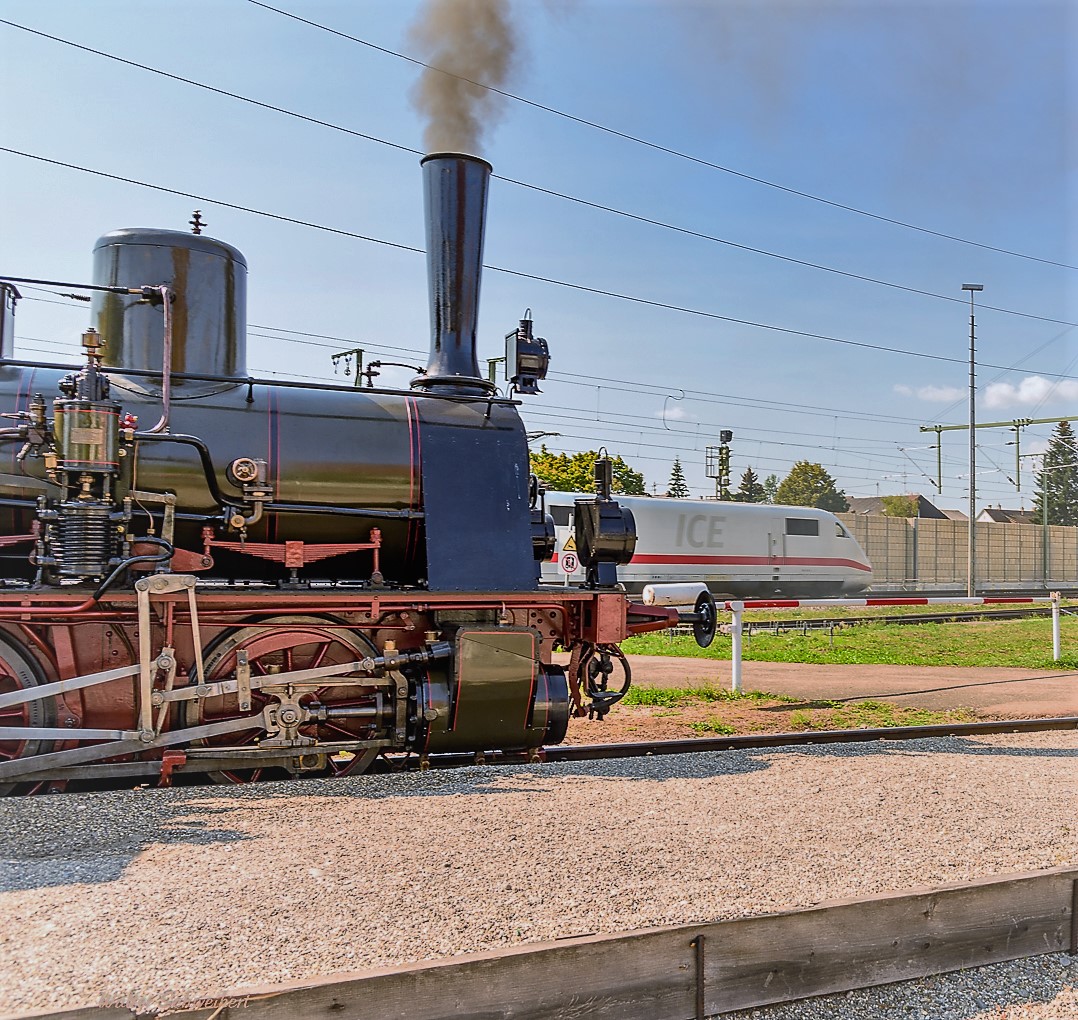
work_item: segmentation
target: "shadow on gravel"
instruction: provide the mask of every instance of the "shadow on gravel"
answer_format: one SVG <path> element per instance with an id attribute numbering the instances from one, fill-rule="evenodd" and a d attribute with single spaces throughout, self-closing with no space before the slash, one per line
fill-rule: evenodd
<path id="1" fill-rule="evenodd" d="M 206 816 L 227 813 L 228 807 L 210 807 L 191 803 L 190 790 L 135 791 L 89 794 L 61 794 L 0 800 L 0 893 L 61 885 L 110 882 L 119 879 L 129 863 L 152 844 L 200 844 L 243 841 L 249 837 L 243 832 L 209 828 Z"/>
<path id="2" fill-rule="evenodd" d="M 1078 746 L 1003 747 L 982 738 L 952 737 L 907 741 L 876 741 L 857 744 L 830 744 L 557 763 L 477 766 L 442 771 L 408 772 L 329 779 L 311 779 L 216 787 L 183 787 L 0 799 L 0 893 L 46 887 L 116 881 L 138 855 L 151 847 L 243 842 L 261 835 L 213 826 L 213 819 L 239 810 L 280 809 L 277 801 L 294 801 L 300 814 L 323 809 L 312 802 L 340 798 L 374 801 L 395 799 L 552 792 L 558 783 L 575 778 L 667 782 L 745 775 L 767 770 L 779 759 L 791 754 L 853 759 L 885 755 L 963 754 L 990 757 L 1078 758 Z"/>

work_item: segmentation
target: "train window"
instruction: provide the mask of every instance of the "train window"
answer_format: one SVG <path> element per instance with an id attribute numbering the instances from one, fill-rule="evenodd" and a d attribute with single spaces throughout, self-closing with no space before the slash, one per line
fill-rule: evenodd
<path id="1" fill-rule="evenodd" d="M 785 523 L 786 531 L 786 535 L 819 536 L 819 520 L 814 518 L 807 519 L 803 518 L 786 518 Z"/>
<path id="2" fill-rule="evenodd" d="M 555 525 L 561 527 L 565 527 L 569 526 L 572 513 L 572 507 L 561 505 L 563 506 L 550 506 L 549 511 L 553 518 Z"/>
<path id="3" fill-rule="evenodd" d="M 841 522 L 836 521 L 835 523 L 836 537 L 843 538 L 850 538 L 849 534 L 842 524 Z"/>

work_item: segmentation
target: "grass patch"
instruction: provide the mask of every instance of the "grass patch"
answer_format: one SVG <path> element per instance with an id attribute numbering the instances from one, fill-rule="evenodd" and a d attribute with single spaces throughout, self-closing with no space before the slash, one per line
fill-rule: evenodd
<path id="1" fill-rule="evenodd" d="M 702 702 L 797 702 L 796 698 L 757 690 L 736 692 L 729 689 L 705 685 L 706 686 L 675 688 L 633 686 L 621 702 L 626 705 L 636 705 L 669 708 Z"/>
<path id="2" fill-rule="evenodd" d="M 1047 619 L 1011 620 L 900 625 L 880 623 L 837 629 L 832 638 L 826 631 L 792 632 L 777 635 L 757 634 L 744 640 L 743 660 L 827 664 L 859 664 L 930 665 L 968 667 L 1005 666 L 1047 670 L 1078 668 L 1078 618 L 1066 617 L 1061 622 L 1063 645 L 1070 649 L 1058 663 L 1051 659 L 1051 621 Z M 710 648 L 700 649 L 691 637 L 658 632 L 628 639 L 621 647 L 629 654 L 674 656 L 726 660 L 731 657 L 731 638 L 719 634 Z"/>
<path id="3" fill-rule="evenodd" d="M 737 733 L 737 728 L 725 723 L 718 719 L 708 719 L 710 720 L 698 721 L 691 723 L 691 728 L 694 732 L 701 733 L 723 735 L 731 735 Z"/>
<path id="4" fill-rule="evenodd" d="M 962 708 L 940 711 L 901 707 L 891 703 L 871 700 L 853 703 L 821 702 L 813 706 L 815 711 L 800 709 L 791 713 L 790 720 L 792 726 L 797 729 L 829 729 L 882 728 L 960 723 L 976 721 L 978 717 L 972 710 Z"/>

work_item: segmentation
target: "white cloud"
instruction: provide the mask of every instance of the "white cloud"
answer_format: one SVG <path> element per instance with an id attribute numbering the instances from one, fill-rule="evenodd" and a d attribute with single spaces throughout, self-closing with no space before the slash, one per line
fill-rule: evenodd
<path id="1" fill-rule="evenodd" d="M 985 405 L 990 408 L 1029 407 L 1051 400 L 1078 400 L 1078 380 L 1063 380 L 1054 382 L 1037 375 L 1024 378 L 1018 385 L 1010 383 L 992 383 L 985 389 Z"/>
<path id="2" fill-rule="evenodd" d="M 952 402 L 961 398 L 966 392 L 956 387 L 929 385 L 922 386 L 915 389 L 905 384 L 896 384 L 893 388 L 895 392 L 903 396 L 915 396 L 920 400 L 927 402 L 940 403 Z"/>
<path id="3" fill-rule="evenodd" d="M 962 397 L 966 391 L 952 386 L 944 386 L 929 385 L 918 388 L 917 395 L 919 399 L 929 402 L 952 402 Z"/>
<path id="4" fill-rule="evenodd" d="M 679 407 L 671 407 L 655 413 L 655 417 L 666 420 L 693 420 L 696 416 Z"/>

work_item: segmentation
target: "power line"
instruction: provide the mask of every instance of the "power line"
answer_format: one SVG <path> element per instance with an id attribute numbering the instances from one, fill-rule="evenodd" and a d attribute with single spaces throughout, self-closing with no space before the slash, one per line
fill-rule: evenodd
<path id="1" fill-rule="evenodd" d="M 859 457 L 870 460 L 875 459 L 901 461 L 897 455 L 886 451 L 863 452 L 850 449 L 843 445 L 823 445 L 816 443 L 753 438 L 746 438 L 746 442 L 770 446 L 827 452 L 836 452 L 848 456 Z M 619 433 L 628 430 L 637 433 L 656 433 L 660 435 L 677 436 L 711 445 L 713 441 L 708 436 L 681 430 L 672 433 L 657 427 L 607 418 L 597 423 L 595 431 Z M 582 410 L 570 408 L 553 408 L 553 412 L 561 411 L 566 413 L 554 413 L 547 411 L 527 410 L 524 415 L 530 420 L 536 418 L 551 422 L 565 422 L 584 428 L 589 424 L 572 411 Z M 662 443 L 663 448 L 683 449 L 684 445 L 669 446 Z"/>
<path id="2" fill-rule="evenodd" d="M 287 223 L 419 254 L 424 254 L 424 249 L 372 237 L 354 232 L 230 202 L 108 173 L 90 168 L 0 146 L 0 151 L 108 179 L 227 208 Z"/>
<path id="3" fill-rule="evenodd" d="M 776 183 L 610 127 L 457 74 L 410 56 L 291 13 L 258 0 L 247 0 L 256 6 L 330 34 L 464 82 L 558 117 L 669 155 L 798 197 L 907 229 L 1006 255 L 1072 270 L 1078 270 L 1078 266 L 1039 257 L 975 241 L 917 225 Z"/>
<path id="4" fill-rule="evenodd" d="M 837 417 L 853 421 L 887 421 L 896 424 L 920 425 L 921 419 L 882 415 L 872 412 L 852 412 L 846 408 L 835 408 L 760 399 L 731 394 L 677 388 L 692 400 L 701 399 L 705 402 L 722 401 L 725 406 L 771 409 L 784 413 L 797 413 L 823 417 Z M 361 344 L 370 348 L 420 356 L 424 353 L 417 349 L 385 344 L 379 342 L 291 329 L 264 324 L 250 323 L 252 329 L 268 329 L 295 336 L 274 336 L 269 334 L 251 333 L 247 335 L 328 349 L 338 349 L 340 344 Z M 605 388 L 620 392 L 641 393 L 655 395 L 669 395 L 669 388 L 655 384 L 575 373 L 552 372 L 550 376 L 552 382 L 589 388 Z M 319 343 L 314 338 L 335 341 L 334 343 Z M 697 423 L 703 426 L 720 427 L 713 423 Z M 296 336 L 310 338 L 306 340 L 295 339 Z M 45 301 L 41 299 L 27 298 L 31 300 Z"/>
<path id="5" fill-rule="evenodd" d="M 616 299 L 705 318 L 849 346 L 955 364 L 967 364 L 966 360 L 878 345 L 741 319 L 706 311 L 541 276 L 487 264 L 484 269 L 493 272 Z M 276 220 L 418 254 L 424 254 L 423 249 L 259 209 L 117 175 L 1 146 L 0 151 L 108 179 Z"/>
<path id="6" fill-rule="evenodd" d="M 833 417 L 836 413 L 840 416 L 850 416 L 848 410 L 810 405 L 740 397 L 736 395 L 698 390 L 685 390 L 677 388 L 688 396 L 695 394 L 699 397 L 712 398 L 732 403 L 741 400 L 749 399 L 765 409 L 770 406 L 779 408 L 788 407 L 794 408 L 822 416 Z M 669 388 L 653 384 L 596 376 L 590 376 L 577 373 L 551 373 L 551 377 L 556 377 L 573 385 L 594 387 L 597 381 L 615 385 L 607 387 L 616 389 L 618 385 L 632 387 L 627 392 L 647 392 L 636 388 L 643 387 L 652 387 L 658 390 L 660 394 L 669 394 Z M 857 412 L 860 420 L 886 421 L 902 424 L 920 424 L 920 419 Z M 586 380 L 582 382 L 573 382 L 574 379 Z"/>
<path id="7" fill-rule="evenodd" d="M 828 417 L 834 416 L 856 421 L 868 420 L 893 422 L 897 424 L 920 425 L 923 419 L 883 415 L 873 412 L 856 412 L 851 415 L 850 410 L 747 397 L 739 395 L 685 389 L 675 387 L 691 399 L 703 398 L 706 403 L 720 401 L 729 406 L 774 408 L 789 413 L 810 413 Z M 614 384 L 604 388 L 617 390 L 623 386 L 625 392 L 670 396 L 670 388 L 655 384 L 590 375 L 555 371 L 548 376 L 551 382 L 594 388 L 600 383 Z M 310 346 L 318 346 L 336 350 L 340 344 L 355 344 L 391 350 L 421 357 L 425 352 L 414 348 L 396 347 L 371 341 L 251 323 L 253 329 L 268 329 L 310 338 L 337 341 L 331 344 L 319 344 L 307 341 Z M 269 337 L 265 334 L 248 334 L 287 341 L 288 337 Z M 755 431 L 770 431 L 764 428 Z"/>
<path id="8" fill-rule="evenodd" d="M 420 151 L 406 146 L 373 136 L 326 121 L 236 93 L 131 60 L 1 18 L 0 23 L 19 30 L 95 55 L 219 95 L 316 125 L 388 146 L 395 149 L 417 155 L 423 155 Z"/>
<path id="9" fill-rule="evenodd" d="M 665 430 L 652 426 L 627 425 L 623 422 L 611 421 L 596 422 L 594 428 L 588 428 L 589 423 L 580 419 L 580 413 L 586 413 L 586 409 L 576 408 L 566 408 L 570 412 L 575 412 L 572 416 L 555 414 L 536 410 L 529 411 L 528 416 L 562 421 L 566 420 L 583 429 L 585 435 L 562 433 L 562 438 L 571 439 L 592 443 L 598 441 L 610 442 L 610 431 L 631 428 L 636 434 L 642 430 L 663 434 Z M 785 446 L 807 450 L 831 451 L 837 454 L 849 455 L 871 459 L 875 457 L 890 459 L 893 455 L 879 451 L 866 453 L 848 448 L 805 443 L 788 443 L 752 438 L 751 443 Z M 77 355 L 77 351 L 63 342 L 34 337 L 18 336 L 21 345 L 45 349 L 62 354 Z M 626 440 L 630 447 L 664 450 L 677 454 L 686 452 L 684 443 L 646 443 L 637 438 L 623 436 L 614 441 Z M 275 370 L 257 369 L 254 371 L 263 372 L 271 376 L 307 380 L 315 382 L 326 382 L 328 378 L 288 371 L 280 372 Z M 760 454 L 753 458 L 742 458 L 756 464 L 770 464 L 787 465 L 788 458 L 770 457 Z M 836 463 L 830 466 L 845 472 L 863 470 L 863 466 Z M 669 458 L 637 454 L 634 459 L 666 463 Z M 844 479 L 875 482 L 877 478 L 862 475 L 845 474 Z M 686 438 L 691 436 L 695 441 L 706 440 L 706 436 L 695 435 L 687 431 L 679 430 L 676 435 Z M 619 417 L 639 418 L 643 416 L 619 415 Z M 886 465 L 881 465 L 880 470 L 887 470 Z M 908 458 L 921 470 L 920 466 Z M 378 345 L 370 344 L 372 348 Z"/>
<path id="10" fill-rule="evenodd" d="M 953 303 L 964 303 L 964 299 L 844 270 L 733 241 L 515 179 L 494 174 L 494 178 L 519 187 L 624 218 L 681 234 L 823 272 L 913 294 Z M 0 18 L 0 23 L 58 43 L 132 67 L 264 109 L 415 155 L 423 155 L 419 150 L 331 122 L 223 89 L 57 36 Z M 1078 324 L 1014 309 L 982 304 L 980 309 L 1073 327 Z"/>
<path id="11" fill-rule="evenodd" d="M 515 185 L 586 207 L 695 238 L 838 276 L 922 296 L 953 303 L 966 304 L 963 298 L 931 291 L 844 270 L 752 246 L 620 209 L 600 203 L 495 174 L 496 178 Z M 1078 324 L 1008 308 L 983 304 L 979 308 L 1046 322 L 1074 326 Z"/>

